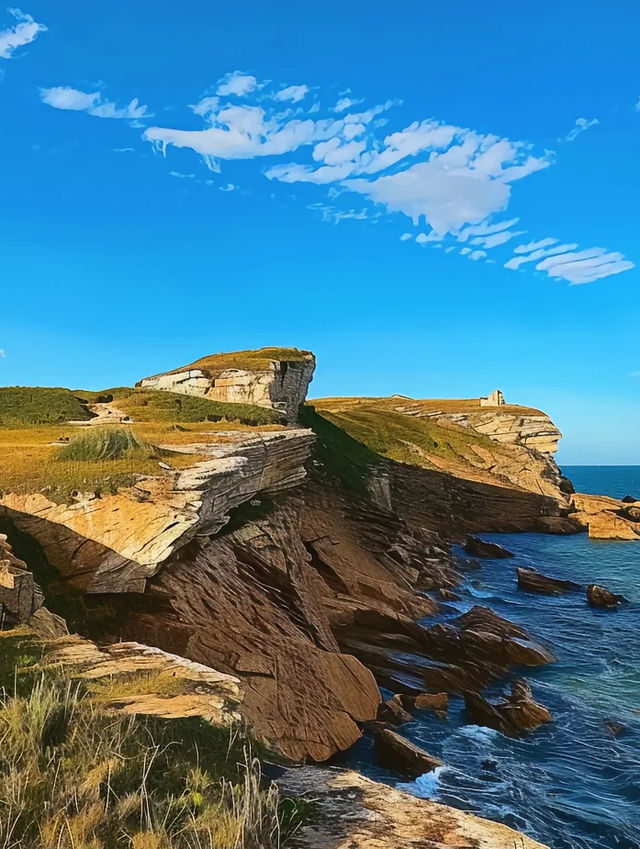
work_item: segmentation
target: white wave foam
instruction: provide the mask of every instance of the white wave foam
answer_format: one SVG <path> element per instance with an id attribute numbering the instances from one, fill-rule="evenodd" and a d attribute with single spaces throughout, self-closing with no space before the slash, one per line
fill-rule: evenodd
<path id="1" fill-rule="evenodd" d="M 494 740 L 499 735 L 499 731 L 484 726 L 472 725 L 466 725 L 459 729 L 459 733 L 480 743 L 485 744 Z"/>
<path id="2" fill-rule="evenodd" d="M 446 765 L 442 765 L 427 773 L 421 775 L 412 783 L 397 784 L 398 788 L 410 793 L 415 796 L 426 799 L 436 799 L 438 794 L 441 777 L 446 770 L 448 769 Z"/>

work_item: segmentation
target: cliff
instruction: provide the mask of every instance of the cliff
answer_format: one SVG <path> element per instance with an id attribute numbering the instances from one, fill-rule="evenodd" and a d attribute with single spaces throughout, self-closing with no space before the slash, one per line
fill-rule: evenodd
<path id="1" fill-rule="evenodd" d="M 553 458 L 561 433 L 548 416 L 534 409 L 505 404 L 489 408 L 480 406 L 480 400 L 428 400 L 416 401 L 398 396 L 385 398 L 325 398 L 314 400 L 313 405 L 321 414 L 381 455 L 411 466 L 445 471 L 459 478 L 484 482 L 549 496 L 566 508 L 570 503 L 571 485 L 561 474 Z"/>
<path id="2" fill-rule="evenodd" d="M 409 699 L 427 693 L 477 693 L 515 667 L 541 665 L 553 659 L 549 651 L 521 629 L 480 606 L 442 626 L 428 622 L 462 577 L 449 552 L 449 543 L 479 531 L 573 531 L 583 526 L 549 448 L 557 431 L 541 413 L 507 405 L 480 408 L 479 402 L 415 402 L 408 399 L 328 399 L 300 409 L 298 427 L 282 427 L 243 403 L 283 404 L 292 415 L 311 376 L 312 355 L 273 360 L 273 349 L 209 358 L 166 375 L 165 392 L 159 384 L 72 395 L 85 415 L 74 423 L 47 424 L 48 410 L 18 428 L 0 426 L 0 441 L 10 462 L 0 472 L 0 523 L 14 549 L 3 570 L 5 620 L 30 623 L 44 601 L 54 623 L 63 615 L 71 628 L 97 644 L 70 642 L 65 663 L 76 653 L 103 670 L 183 663 L 233 682 L 234 705 L 261 740 L 288 759 L 322 761 L 353 744 L 380 709 L 380 685 Z M 372 805 L 389 805 L 389 822 L 405 821 L 409 804 L 352 777 L 343 778 Z M 460 846 L 471 820 L 422 809 L 435 833 Z M 509 840 L 509 833 L 478 827 L 468 833 L 482 846 Z M 396 835 L 407 842 L 427 836 L 415 824 Z M 188 703 L 196 713 L 207 705 L 197 699 Z M 74 408 L 64 394 L 64 408 Z"/>
<path id="3" fill-rule="evenodd" d="M 210 355 L 183 367 L 142 379 L 137 385 L 144 389 L 167 391 L 202 397 L 217 401 L 249 404 L 268 407 L 281 411 L 288 421 L 294 421 L 300 404 L 305 400 L 315 367 L 315 357 L 309 352 L 291 348 L 263 348 L 259 350 Z"/>

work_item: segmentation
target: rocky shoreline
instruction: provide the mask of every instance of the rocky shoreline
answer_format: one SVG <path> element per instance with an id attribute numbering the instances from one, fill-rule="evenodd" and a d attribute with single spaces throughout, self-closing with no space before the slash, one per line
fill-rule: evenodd
<path id="1" fill-rule="evenodd" d="M 365 414 L 387 416 L 400 435 L 384 455 L 352 436 L 353 405 L 337 405 L 349 432 L 311 407 L 302 407 L 298 427 L 216 433 L 216 440 L 173 449 L 205 456 L 192 467 L 144 477 L 112 494 L 79 493 L 72 504 L 57 504 L 42 493 L 3 493 L 0 502 L 0 603 L 3 627 L 27 625 L 44 639 L 65 641 L 66 626 L 92 640 L 79 654 L 107 653 L 107 669 L 130 668 L 137 651 L 156 664 L 159 655 L 232 683 L 234 708 L 278 755 L 295 762 L 323 761 L 355 744 L 365 729 L 374 736 L 378 755 L 406 775 L 438 767 L 438 760 L 408 743 L 393 728 L 420 706 L 445 711 L 449 694 L 463 695 L 470 720 L 508 734 L 528 733 L 552 717 L 521 679 L 500 702 L 488 701 L 482 690 L 511 672 L 554 662 L 553 652 L 521 628 L 480 605 L 445 623 L 428 624 L 441 606 L 456 597 L 455 587 L 477 566 L 473 557 L 507 557 L 472 535 L 483 532 L 589 533 L 594 538 L 640 539 L 640 503 L 574 494 L 552 459 L 560 433 L 544 414 L 512 407 L 476 410 L 466 400 L 458 413 L 393 400 Z M 515 832 L 444 807 L 413 799 L 353 774 L 300 768 L 280 780 L 286 792 L 322 791 L 321 816 L 337 806 L 351 811 L 353 830 L 342 833 L 349 816 L 340 814 L 332 825 L 304 832 L 303 845 L 315 848 L 414 846 L 420 840 L 460 847 L 513 847 Z M 230 399 L 223 393 L 290 412 L 303 401 L 313 368 L 312 354 L 261 366 L 253 379 L 245 351 L 237 370 L 227 356 L 214 368 L 209 361 L 141 382 L 153 392 L 174 391 Z M 569 592 L 577 587 L 538 573 L 520 569 L 518 579 L 528 592 Z M 182 699 L 182 710 L 215 718 L 210 697 Z M 612 606 L 602 588 L 588 588 L 589 604 Z M 466 541 L 467 560 L 454 561 L 449 545 Z M 394 459 L 399 442 L 416 462 Z M 112 646 L 120 641 L 135 648 L 128 658 Z M 382 704 L 380 686 L 396 695 Z M 451 440 L 443 456 L 442 433 Z M 542 846 L 519 837 L 526 848 Z M 403 428 L 411 420 L 411 440 Z"/>

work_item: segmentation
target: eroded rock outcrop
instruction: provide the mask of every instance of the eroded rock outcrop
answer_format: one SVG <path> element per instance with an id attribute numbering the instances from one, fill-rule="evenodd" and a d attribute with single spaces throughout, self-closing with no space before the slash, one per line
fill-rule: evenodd
<path id="1" fill-rule="evenodd" d="M 492 702 L 476 692 L 468 692 L 464 694 L 466 711 L 470 718 L 475 724 L 495 729 L 508 736 L 517 736 L 525 732 L 534 730 L 544 723 L 548 723 L 554 721 L 548 709 L 534 700 L 530 687 L 525 681 L 519 680 L 513 683 L 510 696 L 498 702 Z"/>
<path id="2" fill-rule="evenodd" d="M 181 450 L 210 457 L 191 467 L 140 479 L 134 486 L 122 488 L 114 495 L 80 494 L 74 504 L 57 504 L 41 493 L 23 495 L 8 493 L 0 497 L 0 513 L 9 516 L 18 528 L 30 534 L 42 547 L 49 561 L 71 585 L 88 593 L 144 592 L 147 580 L 172 553 L 196 536 L 216 534 L 228 521 L 230 510 L 262 493 L 272 494 L 298 485 L 305 477 L 305 465 L 315 436 L 305 428 L 274 432 L 229 432 L 223 444 L 180 446 Z"/>
<path id="3" fill-rule="evenodd" d="M 294 421 L 299 407 L 305 400 L 309 384 L 312 379 L 315 366 L 315 358 L 311 352 L 284 348 L 264 348 L 254 351 L 244 351 L 225 354 L 210 355 L 183 367 L 142 379 L 137 385 L 143 389 L 161 390 L 202 397 L 218 401 L 266 406 L 281 411 L 288 421 Z"/>
<path id="4" fill-rule="evenodd" d="M 312 800 L 314 820 L 301 828 L 294 841 L 301 849 L 423 849 L 446 847 L 452 849 L 543 849 L 547 847 L 501 824 L 489 821 L 450 807 L 415 797 L 366 778 L 353 771 L 304 767 L 287 770 L 278 781 L 282 793 Z"/>
<path id="5" fill-rule="evenodd" d="M 44 605 L 44 596 L 25 562 L 15 556 L 5 534 L 0 534 L 0 630 L 26 625 L 42 636 L 51 637 L 59 636 L 67 632 L 66 624 L 62 618 L 51 613 Z"/>
<path id="6" fill-rule="evenodd" d="M 570 516 L 587 530 L 591 539 L 640 541 L 640 502 L 631 502 L 610 497 L 579 493 L 575 493 L 572 497 L 572 512 Z"/>

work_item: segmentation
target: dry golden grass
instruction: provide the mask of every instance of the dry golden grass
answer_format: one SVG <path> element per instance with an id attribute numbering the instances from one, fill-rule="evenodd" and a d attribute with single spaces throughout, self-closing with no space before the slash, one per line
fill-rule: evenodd
<path id="1" fill-rule="evenodd" d="M 160 475 L 165 473 L 158 464 L 160 459 L 139 454 L 118 459 L 90 460 L 65 460 L 58 458 L 62 446 L 53 444 L 62 439 L 74 439 L 86 432 L 88 427 L 56 426 L 12 429 L 0 427 L 0 493 L 27 493 L 42 492 L 53 500 L 68 501 L 74 491 L 104 492 L 114 492 L 121 486 L 131 485 L 139 475 Z M 192 466 L 202 459 L 203 455 L 174 453 L 163 459 L 176 469 Z M 151 441 L 143 429 L 133 429 L 143 441 Z"/>
<path id="2" fill-rule="evenodd" d="M 370 409 L 393 410 L 399 407 L 407 407 L 427 412 L 459 413 L 497 411 L 501 413 L 513 413 L 523 415 L 545 415 L 541 411 L 534 408 L 510 404 L 506 404 L 499 407 L 480 407 L 479 398 L 473 399 L 413 399 L 405 396 L 398 395 L 394 396 L 372 397 L 349 396 L 345 397 L 326 397 L 309 401 L 318 410 L 326 410 L 332 412 L 340 412 L 348 410 L 366 408 Z"/>
<path id="3" fill-rule="evenodd" d="M 200 720 L 163 720 L 106 713 L 93 696 L 76 685 L 58 678 L 38 678 L 25 693 L 0 698 L 0 848 L 5 849 L 143 849 L 275 849 L 282 844 L 277 788 L 263 781 L 259 762 L 251 755 L 247 739 L 241 733 L 216 728 Z"/>
<path id="4" fill-rule="evenodd" d="M 206 356 L 188 365 L 170 371 L 171 374 L 190 369 L 199 369 L 212 376 L 228 369 L 257 370 L 269 370 L 272 361 L 286 361 L 291 362 L 307 360 L 311 355 L 309 351 L 301 350 L 296 348 L 274 347 L 266 347 L 261 349 L 215 354 Z"/>

